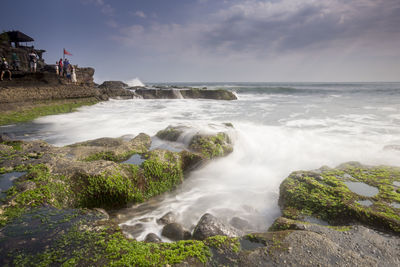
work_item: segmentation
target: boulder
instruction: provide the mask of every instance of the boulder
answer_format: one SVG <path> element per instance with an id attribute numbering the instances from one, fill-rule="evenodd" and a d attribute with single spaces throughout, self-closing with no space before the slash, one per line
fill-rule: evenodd
<path id="1" fill-rule="evenodd" d="M 109 98 L 117 98 L 128 99 L 137 98 L 138 96 L 134 91 L 127 89 L 128 85 L 120 81 L 106 81 L 102 84 L 98 86 L 100 92 L 102 96 L 106 96 Z"/>
<path id="2" fill-rule="evenodd" d="M 177 216 L 174 212 L 171 211 L 167 213 L 161 217 L 162 218 L 157 219 L 157 223 L 160 224 L 166 225 L 172 223 L 176 222 Z"/>
<path id="3" fill-rule="evenodd" d="M 200 153 L 204 156 L 209 159 L 217 157 L 225 156 L 233 151 L 233 146 L 231 141 L 228 135 L 224 132 L 220 132 L 215 135 L 208 135 L 198 134 L 194 135 L 189 144 L 189 148 L 194 151 Z"/>
<path id="4" fill-rule="evenodd" d="M 169 223 L 163 227 L 162 234 L 164 236 L 170 239 L 175 241 L 182 240 L 187 240 L 191 238 L 191 236 L 190 232 L 184 229 L 183 226 L 177 223 Z"/>
<path id="5" fill-rule="evenodd" d="M 155 234 L 154 233 L 150 233 L 148 234 L 147 234 L 144 241 L 150 243 L 158 243 L 162 242 L 161 238 Z"/>
<path id="6" fill-rule="evenodd" d="M 232 237 L 237 237 L 243 234 L 241 231 L 231 226 L 224 223 L 220 220 L 214 216 L 206 212 L 200 219 L 194 230 L 193 234 L 193 238 L 199 240 L 203 240 L 209 237 L 219 235 L 227 236 Z"/>
<path id="7" fill-rule="evenodd" d="M 127 88 L 128 86 L 127 84 L 121 81 L 104 81 L 101 85 L 97 86 L 100 88 L 115 89 L 120 89 Z"/>
<path id="8" fill-rule="evenodd" d="M 172 141 L 177 141 L 177 140 L 187 127 L 179 126 L 168 126 L 166 129 L 158 131 L 156 135 L 159 138 L 163 140 Z"/>

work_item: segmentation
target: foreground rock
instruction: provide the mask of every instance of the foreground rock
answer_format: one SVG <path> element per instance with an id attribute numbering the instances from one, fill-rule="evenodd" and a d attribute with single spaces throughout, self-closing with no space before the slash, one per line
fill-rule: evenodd
<path id="1" fill-rule="evenodd" d="M 307 216 L 312 216 L 323 220 L 335 225 L 339 225 L 355 223 L 361 223 L 379 229 L 400 235 L 400 195 L 398 190 L 400 187 L 400 169 L 395 167 L 379 166 L 377 167 L 365 166 L 358 163 L 348 163 L 340 165 L 337 169 L 322 168 L 316 171 L 300 171 L 292 173 L 280 186 L 280 195 L 279 202 L 282 207 L 284 216 L 288 218 L 297 219 L 302 219 Z"/>
<path id="2" fill-rule="evenodd" d="M 241 236 L 242 232 L 224 223 L 214 216 L 210 214 L 207 213 L 202 216 L 195 228 L 193 234 L 193 238 L 199 240 L 203 240 L 209 237 L 219 235 L 227 236 L 232 237 L 236 237 Z"/>

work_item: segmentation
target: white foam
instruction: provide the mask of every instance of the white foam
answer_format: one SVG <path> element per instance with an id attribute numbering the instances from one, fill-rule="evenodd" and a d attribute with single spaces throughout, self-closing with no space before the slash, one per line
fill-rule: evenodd
<path id="1" fill-rule="evenodd" d="M 139 78 L 135 78 L 127 81 L 125 82 L 131 87 L 145 87 L 145 85 L 141 82 Z"/>

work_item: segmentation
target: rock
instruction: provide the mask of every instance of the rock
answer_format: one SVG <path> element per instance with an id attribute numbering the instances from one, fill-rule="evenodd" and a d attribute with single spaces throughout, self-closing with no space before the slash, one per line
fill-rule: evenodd
<path id="1" fill-rule="evenodd" d="M 162 242 L 161 238 L 157 236 L 157 235 L 153 233 L 148 233 L 150 234 L 147 234 L 144 241 L 146 242 L 153 243 L 158 243 Z"/>
<path id="2" fill-rule="evenodd" d="M 110 217 L 106 210 L 105 210 L 101 208 L 95 208 L 93 209 L 103 215 L 103 220 L 109 220 Z"/>
<path id="3" fill-rule="evenodd" d="M 102 83 L 104 84 L 99 85 L 98 87 L 101 94 L 106 96 L 109 98 L 117 98 L 128 99 L 137 98 L 139 97 L 134 91 L 127 89 L 128 85 L 120 81 L 106 81 Z"/>
<path id="4" fill-rule="evenodd" d="M 157 132 L 156 136 L 161 139 L 163 140 L 172 141 L 177 141 L 177 140 L 187 127 L 179 126 L 168 126 L 167 128 L 158 132 Z"/>
<path id="5" fill-rule="evenodd" d="M 237 229 L 241 230 L 242 231 L 250 230 L 251 228 L 251 226 L 249 222 L 248 221 L 238 217 L 234 217 L 230 220 L 230 224 Z"/>
<path id="6" fill-rule="evenodd" d="M 350 162 L 339 165 L 336 169 L 321 169 L 317 171 L 298 171 L 293 173 L 283 181 L 280 187 L 279 203 L 282 208 L 284 217 L 291 219 L 302 220 L 303 217 L 310 215 L 334 225 L 339 225 L 348 224 L 356 222 L 386 231 L 393 232 L 400 235 L 400 217 L 397 209 L 389 204 L 399 200 L 398 196 L 394 194 L 393 187 L 394 182 L 400 182 L 400 168 L 384 166 L 366 166 L 356 162 Z M 367 200 L 372 204 L 369 206 L 364 206 L 361 202 Z"/>
<path id="7" fill-rule="evenodd" d="M 157 219 L 157 223 L 160 224 L 166 225 L 172 223 L 176 222 L 177 216 L 176 214 L 171 211 L 167 213 L 161 217 L 162 218 Z"/>
<path id="8" fill-rule="evenodd" d="M 191 99 L 204 99 L 227 100 L 236 100 L 237 98 L 232 92 L 225 90 L 219 89 L 221 90 L 207 90 L 191 88 L 189 89 L 177 89 L 173 88 L 161 89 L 155 89 L 142 88 L 135 90 L 135 93 L 145 99 L 176 99 L 180 98 Z"/>
<path id="9" fill-rule="evenodd" d="M 191 236 L 190 232 L 184 229 L 180 224 L 176 223 L 169 223 L 163 227 L 162 234 L 164 236 L 170 239 L 175 241 L 182 240 L 187 240 L 191 238 Z"/>
<path id="10" fill-rule="evenodd" d="M 100 88 L 115 89 L 122 89 L 127 87 L 129 86 L 125 83 L 121 81 L 104 81 L 101 85 L 97 86 Z"/>
<path id="11" fill-rule="evenodd" d="M 221 132 L 214 135 L 206 135 L 198 134 L 194 135 L 192 139 L 189 144 L 189 148 L 194 151 L 200 153 L 204 156 L 209 159 L 217 157 L 225 156 L 233 151 L 233 146 L 231 141 L 229 137 L 226 133 Z"/>
<path id="12" fill-rule="evenodd" d="M 36 184 L 34 182 L 30 181 L 27 181 L 17 184 L 17 187 L 18 191 L 24 192 L 22 191 L 32 190 L 36 188 Z"/>
<path id="13" fill-rule="evenodd" d="M 242 235 L 242 232 L 236 229 L 231 226 L 225 224 L 214 216 L 210 214 L 206 213 L 201 218 L 195 228 L 193 234 L 193 238 L 199 240 L 203 240 L 209 237 L 217 235 L 222 235 L 232 237 L 236 237 Z"/>

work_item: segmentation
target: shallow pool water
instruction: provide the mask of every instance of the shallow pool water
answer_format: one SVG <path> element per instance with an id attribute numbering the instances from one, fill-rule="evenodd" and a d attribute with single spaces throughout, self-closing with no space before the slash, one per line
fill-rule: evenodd
<path id="1" fill-rule="evenodd" d="M 379 190 L 375 187 L 368 185 L 362 182 L 351 182 L 347 181 L 349 182 L 344 182 L 351 191 L 359 195 L 370 197 L 374 196 L 379 193 Z"/>
<path id="2" fill-rule="evenodd" d="M 137 154 L 132 155 L 128 160 L 127 160 L 123 162 L 122 163 L 138 165 L 140 165 L 146 160 L 142 158 L 141 155 Z"/>
<path id="3" fill-rule="evenodd" d="M 374 204 L 373 203 L 373 202 L 369 200 L 361 200 L 356 202 L 359 204 L 367 207 L 368 207 Z"/>
<path id="4" fill-rule="evenodd" d="M 11 173 L 7 173 L 0 175 L 0 199 L 5 197 L 6 195 L 5 191 L 9 189 L 13 184 L 15 180 L 25 174 L 27 173 L 25 172 L 9 172 Z"/>

